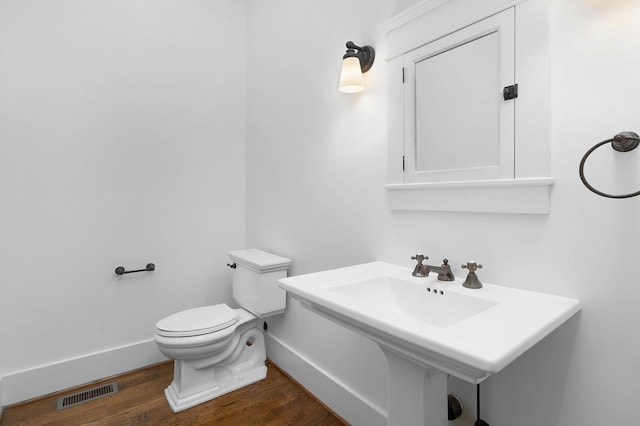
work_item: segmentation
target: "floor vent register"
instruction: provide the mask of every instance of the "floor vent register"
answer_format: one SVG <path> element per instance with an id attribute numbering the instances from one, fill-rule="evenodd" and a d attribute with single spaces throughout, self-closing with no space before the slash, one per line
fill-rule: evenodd
<path id="1" fill-rule="evenodd" d="M 80 404 L 106 396 L 117 393 L 118 387 L 116 382 L 112 382 L 101 386 L 89 389 L 65 396 L 59 398 L 57 402 L 57 410 L 61 410 L 73 406 Z"/>

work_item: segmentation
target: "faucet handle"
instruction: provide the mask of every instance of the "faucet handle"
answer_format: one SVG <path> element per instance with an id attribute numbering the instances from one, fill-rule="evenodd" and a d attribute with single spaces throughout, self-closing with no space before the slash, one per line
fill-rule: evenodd
<path id="1" fill-rule="evenodd" d="M 480 269 L 483 267 L 482 264 L 476 263 L 475 261 L 467 262 L 467 263 L 468 264 L 460 266 L 464 269 L 468 269 L 470 272 L 474 272 L 478 269 Z"/>
<path id="2" fill-rule="evenodd" d="M 416 254 L 416 255 L 411 257 L 411 260 L 415 260 L 419 263 L 423 263 L 421 262 L 425 260 L 430 258 L 421 253 Z"/>
<path id="3" fill-rule="evenodd" d="M 474 261 L 470 262 L 467 262 L 467 264 L 462 266 L 463 269 L 468 269 L 469 272 L 463 284 L 463 287 L 473 289 L 478 289 L 482 288 L 482 284 L 478 278 L 475 272 L 478 269 L 482 268 L 482 265 Z"/>

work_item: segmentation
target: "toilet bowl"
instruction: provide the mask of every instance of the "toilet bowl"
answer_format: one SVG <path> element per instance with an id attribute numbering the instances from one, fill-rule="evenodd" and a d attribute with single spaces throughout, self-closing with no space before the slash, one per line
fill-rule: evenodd
<path id="1" fill-rule="evenodd" d="M 185 310 L 162 319 L 156 323 L 155 340 L 161 353 L 174 361 L 174 379 L 164 393 L 173 412 L 179 412 L 265 378 L 267 371 L 265 364 L 266 356 L 262 318 L 283 312 L 286 304 L 286 293 L 277 286 L 277 280 L 285 276 L 291 260 L 257 250 L 252 249 L 229 252 L 229 256 L 235 263 L 233 283 L 234 299 L 242 308 L 232 308 L 223 303 Z"/>

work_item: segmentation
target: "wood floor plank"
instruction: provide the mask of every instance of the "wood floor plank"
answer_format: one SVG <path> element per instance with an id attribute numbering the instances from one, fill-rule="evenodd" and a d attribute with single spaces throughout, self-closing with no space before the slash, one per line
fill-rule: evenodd
<path id="1" fill-rule="evenodd" d="M 346 425 L 344 421 L 330 411 L 274 365 L 268 361 L 268 373 L 266 379 L 179 413 L 172 412 L 164 396 L 164 390 L 173 380 L 173 362 L 166 362 L 95 383 L 6 408 L 0 422 L 0 426 L 41 426 L 45 425 L 60 426 L 87 425 L 95 426 L 116 425 L 176 425 L 256 426 L 263 425 L 329 426 Z M 113 381 L 118 382 L 118 393 L 57 411 L 56 404 L 59 397 Z"/>

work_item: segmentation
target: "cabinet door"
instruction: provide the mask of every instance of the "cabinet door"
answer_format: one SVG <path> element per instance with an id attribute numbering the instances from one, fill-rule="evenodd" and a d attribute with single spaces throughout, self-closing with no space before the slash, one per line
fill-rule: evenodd
<path id="1" fill-rule="evenodd" d="M 484 180 L 514 178 L 514 121 L 515 99 L 504 101 L 503 88 L 515 83 L 514 30 L 514 10 L 511 8 L 433 41 L 404 55 L 404 131 L 405 183 Z"/>

